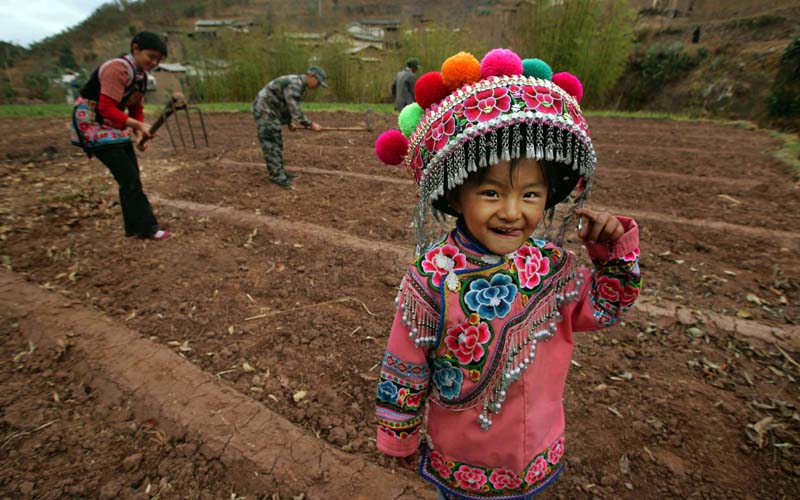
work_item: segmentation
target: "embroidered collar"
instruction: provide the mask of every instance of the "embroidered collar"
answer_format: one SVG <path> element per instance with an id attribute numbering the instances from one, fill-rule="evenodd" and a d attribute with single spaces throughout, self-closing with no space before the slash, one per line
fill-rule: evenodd
<path id="1" fill-rule="evenodd" d="M 513 258 L 516 252 L 506 255 L 498 255 L 491 252 L 481 243 L 476 240 L 469 232 L 466 227 L 463 218 L 459 218 L 452 234 L 452 240 L 455 245 L 467 258 L 472 263 L 480 266 L 497 264 L 504 259 L 509 259 Z M 544 250 L 547 241 L 530 238 L 525 243 L 529 242 L 541 250 Z"/>

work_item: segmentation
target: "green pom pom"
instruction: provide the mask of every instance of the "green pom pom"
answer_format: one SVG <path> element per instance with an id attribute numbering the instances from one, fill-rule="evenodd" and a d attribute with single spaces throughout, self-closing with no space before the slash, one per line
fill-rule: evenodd
<path id="1" fill-rule="evenodd" d="M 420 105 L 415 102 L 404 107 L 400 113 L 398 119 L 398 124 L 401 131 L 406 137 L 410 137 L 413 132 L 421 120 L 424 112 Z"/>
<path id="2" fill-rule="evenodd" d="M 553 71 L 549 65 L 540 59 L 534 58 L 532 59 L 525 59 L 522 61 L 523 67 L 523 75 L 525 76 L 548 80 L 552 80 Z"/>

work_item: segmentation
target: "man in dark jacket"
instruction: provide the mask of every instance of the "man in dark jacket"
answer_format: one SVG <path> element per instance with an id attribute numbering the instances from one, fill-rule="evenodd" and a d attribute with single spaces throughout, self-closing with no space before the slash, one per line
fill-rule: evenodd
<path id="1" fill-rule="evenodd" d="M 392 84 L 392 94 L 395 104 L 395 109 L 399 112 L 407 105 L 415 102 L 414 93 L 414 89 L 416 81 L 416 73 L 420 64 L 416 58 L 409 58 L 406 62 L 406 67 L 397 74 Z"/>

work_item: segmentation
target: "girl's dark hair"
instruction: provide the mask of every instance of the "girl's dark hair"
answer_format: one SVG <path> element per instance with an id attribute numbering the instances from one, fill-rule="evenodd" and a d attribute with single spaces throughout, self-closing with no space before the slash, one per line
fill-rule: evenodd
<path id="1" fill-rule="evenodd" d="M 166 43 L 163 37 L 155 33 L 146 31 L 143 31 L 136 34 L 131 41 L 131 51 L 133 50 L 133 46 L 135 43 L 140 50 L 153 50 L 159 52 L 166 59 L 168 52 Z"/>

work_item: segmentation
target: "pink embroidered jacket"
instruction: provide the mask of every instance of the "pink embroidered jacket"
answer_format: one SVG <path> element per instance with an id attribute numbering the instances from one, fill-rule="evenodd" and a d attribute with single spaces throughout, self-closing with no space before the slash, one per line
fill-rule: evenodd
<path id="1" fill-rule="evenodd" d="M 540 240 L 530 239 L 511 256 L 492 256 L 457 227 L 441 242 L 416 259 L 403 279 L 397 299 L 398 306 L 383 362 L 377 393 L 377 446 L 383 453 L 397 457 L 409 456 L 418 450 L 426 400 L 427 404 L 426 435 L 420 466 L 421 475 L 452 497 L 468 499 L 527 499 L 546 487 L 559 474 L 564 447 L 564 417 L 562 397 L 573 348 L 573 333 L 612 326 L 634 303 L 640 290 L 638 228 L 633 219 L 618 217 L 626 231 L 620 240 L 607 244 L 585 243 L 595 270 L 579 268 L 574 253 Z"/>

